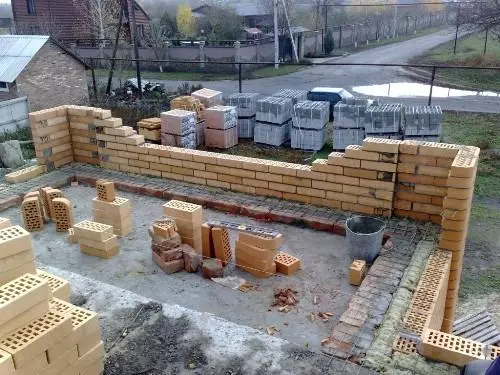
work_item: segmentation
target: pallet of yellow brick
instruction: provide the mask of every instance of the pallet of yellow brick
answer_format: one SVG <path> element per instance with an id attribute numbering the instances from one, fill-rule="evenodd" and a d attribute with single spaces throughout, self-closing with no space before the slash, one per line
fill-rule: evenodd
<path id="1" fill-rule="evenodd" d="M 33 198 L 28 198 L 23 201 L 21 207 L 21 211 L 24 223 L 25 228 L 30 232 L 41 231 L 44 229 L 44 224 L 43 220 L 42 211 L 40 205 L 39 199 L 35 197 L 31 197 Z"/>
<path id="2" fill-rule="evenodd" d="M 46 166 L 42 165 L 38 166 L 33 166 L 22 169 L 18 171 L 12 172 L 6 175 L 5 176 L 6 181 L 10 183 L 19 183 L 24 182 L 41 175 L 47 172 Z"/>
<path id="3" fill-rule="evenodd" d="M 61 232 L 67 232 L 73 225 L 73 221 L 72 204 L 68 199 L 64 198 L 55 198 L 52 200 L 52 204 L 54 216 L 54 220 L 56 224 L 56 231 Z"/>
<path id="4" fill-rule="evenodd" d="M 71 293 L 70 287 L 70 283 L 68 281 L 61 278 L 39 269 L 36 270 L 36 275 L 42 279 L 48 282 L 52 292 L 53 297 L 62 300 L 69 302 Z"/>

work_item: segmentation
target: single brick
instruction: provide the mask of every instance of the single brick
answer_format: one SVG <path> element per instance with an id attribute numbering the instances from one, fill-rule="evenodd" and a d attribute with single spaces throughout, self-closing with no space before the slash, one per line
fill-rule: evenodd
<path id="1" fill-rule="evenodd" d="M 194 249 L 189 246 L 185 244 L 182 247 L 182 251 L 184 263 L 184 270 L 190 273 L 195 273 L 201 265 L 203 258 L 201 254 L 197 253 Z"/>
<path id="2" fill-rule="evenodd" d="M 419 146 L 418 155 L 431 156 L 445 158 L 455 158 L 455 157 L 459 151 L 459 145 L 430 142 L 422 142 Z"/>
<path id="3" fill-rule="evenodd" d="M 105 251 L 109 251 L 114 248 L 119 246 L 118 238 L 115 234 L 109 238 L 105 240 L 101 241 L 92 240 L 87 238 L 81 237 L 83 238 L 79 238 L 79 244 L 92 248 L 99 250 Z"/>
<path id="4" fill-rule="evenodd" d="M 291 275 L 298 271 L 300 267 L 301 263 L 300 259 L 290 255 L 284 252 L 278 252 L 278 253 L 275 259 L 276 267 L 276 271 L 283 274 L 287 275 Z"/>
<path id="5" fill-rule="evenodd" d="M 184 269 L 184 260 L 183 258 L 176 260 L 167 262 L 163 261 L 163 260 L 156 252 L 152 251 L 152 258 L 153 260 L 165 273 L 170 274 L 178 272 Z M 182 256 L 182 251 L 181 254 Z"/>
<path id="6" fill-rule="evenodd" d="M 367 270 L 366 261 L 362 260 L 354 260 L 350 266 L 348 276 L 349 282 L 351 285 L 360 286 L 363 280 L 366 275 Z"/>
<path id="7" fill-rule="evenodd" d="M 54 219 L 54 213 L 53 209 L 52 200 L 56 198 L 64 198 L 64 194 L 60 190 L 56 189 L 50 189 L 46 191 L 47 201 L 48 208 L 49 218 Z"/>
<path id="8" fill-rule="evenodd" d="M 109 259 L 115 256 L 119 253 L 119 248 L 118 246 L 110 249 L 106 251 L 90 247 L 80 244 L 80 250 L 81 252 L 90 256 L 93 256 L 105 259 Z"/>
<path id="9" fill-rule="evenodd" d="M 378 138 L 369 138 L 365 138 L 363 142 L 363 147 L 362 145 L 364 151 L 372 151 L 384 153 L 391 153 L 395 154 L 399 153 L 399 149 L 401 141 L 395 140 L 386 139 Z"/>
<path id="10" fill-rule="evenodd" d="M 0 230 L 3 229 L 8 228 L 8 227 L 12 226 L 11 220 L 7 218 L 0 217 Z"/>
<path id="11" fill-rule="evenodd" d="M 362 169 L 373 170 L 391 172 L 396 172 L 397 168 L 397 164 L 385 162 L 378 162 L 361 160 L 361 167 Z"/>
<path id="12" fill-rule="evenodd" d="M 175 220 L 170 218 L 163 218 L 165 219 L 155 221 L 153 224 L 153 231 L 155 235 L 165 238 L 170 238 L 174 236 L 177 232 L 177 226 Z"/>
<path id="13" fill-rule="evenodd" d="M 202 271 L 203 277 L 208 279 L 215 278 L 223 277 L 224 273 L 224 269 L 221 260 L 217 259 L 204 259 L 202 263 Z"/>
<path id="14" fill-rule="evenodd" d="M 158 254 L 164 262 L 170 262 L 176 260 L 182 259 L 183 257 L 182 250 L 181 246 L 172 249 L 164 250 L 164 248 L 154 243 L 152 243 L 152 250 Z"/>
<path id="15" fill-rule="evenodd" d="M 54 198 L 52 201 L 52 207 L 54 216 L 53 219 L 56 224 L 56 231 L 61 232 L 67 232 L 73 225 L 73 221 L 72 204 L 68 199 L 64 198 Z"/>
<path id="16" fill-rule="evenodd" d="M 172 200 L 163 205 L 164 213 L 167 216 L 173 217 L 175 219 L 180 219 L 187 220 L 201 224 L 203 215 L 203 211 L 202 206 L 194 204 L 184 202 L 176 200 Z"/>
<path id="17" fill-rule="evenodd" d="M 354 159 L 347 157 L 345 153 L 336 152 L 332 152 L 328 157 L 328 164 L 333 165 L 345 167 L 358 168 L 360 168 L 360 160 Z"/>
<path id="18" fill-rule="evenodd" d="M 231 243 L 230 245 L 229 230 L 222 228 L 212 228 L 212 239 L 215 253 L 215 257 L 221 260 L 224 266 L 231 262 L 232 258 Z"/>
<path id="19" fill-rule="evenodd" d="M 39 199 L 35 197 L 31 197 L 33 198 L 28 198 L 23 201 L 21 207 L 22 214 L 25 227 L 29 232 L 42 231 L 44 228 L 44 224 Z"/>
<path id="20" fill-rule="evenodd" d="M 115 201 L 116 197 L 114 183 L 109 181 L 103 180 L 98 180 L 96 183 L 97 197 L 100 201 L 101 200 L 108 202 L 112 202 Z"/>
<path id="21" fill-rule="evenodd" d="M 68 281 L 56 276 L 39 269 L 36 270 L 36 275 L 42 279 L 47 281 L 52 292 L 53 297 L 57 298 L 61 300 L 69 302 L 70 300 L 70 296 L 71 292 L 70 288 L 70 284 Z"/>
<path id="22" fill-rule="evenodd" d="M 75 234 L 80 238 L 85 238 L 101 242 L 106 240 L 110 238 L 114 235 L 112 226 L 100 223 L 93 222 L 88 220 L 85 220 L 81 222 L 74 225 Z"/>
<path id="23" fill-rule="evenodd" d="M 213 242 L 211 229 L 209 225 L 205 223 L 201 226 L 202 236 L 202 252 L 203 258 L 214 258 L 215 256 L 215 251 Z"/>
<path id="24" fill-rule="evenodd" d="M 68 241 L 73 244 L 79 243 L 78 242 L 78 237 L 77 237 L 73 228 L 69 228 L 68 231 Z"/>
<path id="25" fill-rule="evenodd" d="M 270 237 L 262 235 L 253 234 L 245 231 L 240 231 L 238 235 L 238 241 L 258 248 L 270 250 L 275 250 L 281 247 L 284 243 L 284 239 L 283 235 L 279 233 L 274 237 Z"/>

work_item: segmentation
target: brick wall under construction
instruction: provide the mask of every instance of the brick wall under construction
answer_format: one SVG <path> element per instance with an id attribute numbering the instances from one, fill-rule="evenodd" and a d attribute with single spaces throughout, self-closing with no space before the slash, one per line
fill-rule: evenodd
<path id="1" fill-rule="evenodd" d="M 123 127 L 121 119 L 111 117 L 110 111 L 92 107 L 64 106 L 29 114 L 34 137 L 36 153 L 40 163 L 54 169 L 73 160 L 99 165 L 104 168 L 164 178 L 251 194 L 266 196 L 371 215 L 386 216 L 396 215 L 423 221 L 431 221 L 442 226 L 438 248 L 452 253 L 450 272 L 445 302 L 443 331 L 449 332 L 456 308 L 469 217 L 480 150 L 476 147 L 427 142 L 390 140 L 374 138 L 365 139 L 362 146 L 348 146 L 345 153 L 332 152 L 327 159 L 318 159 L 310 166 L 165 146 L 147 143 L 130 128 Z"/>

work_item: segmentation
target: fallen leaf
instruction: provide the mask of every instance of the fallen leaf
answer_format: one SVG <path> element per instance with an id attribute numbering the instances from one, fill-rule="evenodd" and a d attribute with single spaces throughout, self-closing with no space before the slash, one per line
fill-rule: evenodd
<path id="1" fill-rule="evenodd" d="M 329 312 L 325 312 L 324 315 L 329 316 L 329 317 L 334 316 L 334 313 Z"/>
<path id="2" fill-rule="evenodd" d="M 316 296 L 313 296 L 313 304 L 316 305 L 318 304 L 318 296 L 314 295 Z"/>
<path id="3" fill-rule="evenodd" d="M 313 321 L 315 320 L 315 315 L 312 311 L 309 315 L 310 320 Z"/>
<path id="4" fill-rule="evenodd" d="M 324 339 L 321 341 L 321 344 L 322 346 L 328 343 L 329 343 L 330 339 L 328 338 Z"/>

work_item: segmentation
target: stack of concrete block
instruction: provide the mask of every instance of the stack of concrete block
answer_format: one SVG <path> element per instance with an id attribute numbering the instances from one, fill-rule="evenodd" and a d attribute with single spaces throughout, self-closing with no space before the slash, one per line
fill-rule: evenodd
<path id="1" fill-rule="evenodd" d="M 196 137 L 196 123 L 197 125 L 196 117 L 196 113 L 177 109 L 161 113 L 161 140 L 163 145 L 186 148 L 191 149 L 195 149 L 197 144 Z"/>
<path id="2" fill-rule="evenodd" d="M 75 160 L 75 161 L 97 165 L 99 165 L 98 143 L 96 138 L 97 132 L 94 120 L 101 120 L 111 118 L 111 111 L 97 108 L 78 106 L 68 106 L 68 116 Z"/>
<path id="3" fill-rule="evenodd" d="M 317 197 L 322 199 L 324 195 L 320 190 L 326 190 L 326 198 L 329 202 L 330 207 L 340 208 L 347 211 L 359 212 L 371 215 L 390 216 L 392 212 L 392 208 L 399 149 L 399 141 L 374 138 L 368 138 L 363 141 L 363 146 L 353 145 L 347 147 L 345 153 L 334 152 L 329 155 L 328 160 L 316 160 L 312 166 L 312 171 L 317 172 L 328 173 L 326 181 L 313 181 L 311 190 L 318 193 Z"/>
<path id="4" fill-rule="evenodd" d="M 118 254 L 119 250 L 119 245 L 117 236 L 113 233 L 113 226 L 86 220 L 74 225 L 73 229 L 80 245 L 80 251 L 85 254 L 102 258 L 108 259 Z"/>
<path id="5" fill-rule="evenodd" d="M 404 139 L 410 139 L 430 141 L 439 142 L 441 137 L 441 122 L 443 118 L 442 110 L 440 106 L 406 106 L 404 109 Z"/>
<path id="6" fill-rule="evenodd" d="M 149 162 L 140 159 L 138 153 L 132 154 L 131 151 L 137 150 L 137 148 L 145 143 L 144 135 L 139 135 L 130 127 L 123 126 L 122 118 L 109 117 L 111 118 L 93 121 L 96 126 L 100 163 L 101 167 L 132 173 L 141 173 L 141 168 L 149 168 Z"/>
<path id="7" fill-rule="evenodd" d="M 198 205 L 175 200 L 172 200 L 163 205 L 164 214 L 168 217 L 174 219 L 183 243 L 187 244 L 196 250 L 198 253 L 202 254 L 202 241 L 201 228 L 203 221 L 203 211 L 202 206 Z"/>
<path id="8" fill-rule="evenodd" d="M 394 103 L 396 104 L 385 104 L 377 106 L 371 106 L 367 108 L 365 115 L 365 128 L 367 137 L 375 137 L 389 139 L 401 140 L 402 138 L 401 132 L 403 120 L 403 105 Z"/>
<path id="9" fill-rule="evenodd" d="M 277 270 L 277 266 L 275 260 L 278 254 L 278 249 L 283 243 L 284 239 L 282 235 L 278 235 L 276 238 L 265 237 L 244 232 L 240 232 L 236 241 L 235 250 L 236 266 L 244 270 L 257 277 L 269 277 L 275 274 Z"/>
<path id="10" fill-rule="evenodd" d="M 327 127 L 329 120 L 329 103 L 325 102 L 302 101 L 295 105 L 293 111 L 293 125 L 291 131 L 291 148 L 318 151 L 322 149 L 326 141 L 327 134 Z"/>
<path id="11" fill-rule="evenodd" d="M 238 138 L 249 138 L 253 139 L 254 135 L 254 131 L 256 120 L 256 101 L 260 95 L 257 93 L 237 93 L 230 95 L 227 99 L 227 104 L 233 106 L 237 107 L 238 117 Z"/>
<path id="12" fill-rule="evenodd" d="M 3 374 L 37 374 L 41 375 L 64 374 L 79 374 L 100 375 L 104 369 L 104 349 L 101 337 L 99 322 L 97 314 L 55 297 L 51 290 L 50 279 L 56 277 L 48 274 L 35 275 L 27 273 L 0 287 L 0 293 L 2 300 L 0 307 L 0 369 Z"/>
<path id="13" fill-rule="evenodd" d="M 290 89 L 282 89 L 271 95 L 274 97 L 278 97 L 291 99 L 292 100 L 292 104 L 295 105 L 302 101 L 306 101 L 308 92 L 304 90 Z"/>
<path id="14" fill-rule="evenodd" d="M 36 273 L 36 269 L 34 261 L 34 253 L 30 234 L 20 226 L 10 226 L 10 225 L 0 230 L 0 285 L 8 282 L 26 273 Z M 3 220 L 4 225 L 10 224 L 10 221 Z"/>
<path id="15" fill-rule="evenodd" d="M 336 104 L 334 108 L 333 139 L 333 150 L 345 150 L 348 145 L 361 145 L 363 140 L 365 137 L 365 114 L 371 102 L 367 99 L 359 98 L 352 98 L 347 102 L 343 101 Z"/>
<path id="16" fill-rule="evenodd" d="M 92 212 L 94 221 L 112 226 L 115 234 L 119 236 L 127 236 L 132 230 L 131 203 L 129 199 L 116 196 L 115 192 L 114 183 L 103 180 L 98 180 L 96 184 L 96 188 L 98 196 L 92 200 Z"/>
<path id="17" fill-rule="evenodd" d="M 35 150 L 36 156 L 40 165 L 45 165 L 49 171 L 69 163 L 73 162 L 73 152 L 66 106 L 62 106 L 30 113 L 29 117 Z"/>
<path id="18" fill-rule="evenodd" d="M 159 142 L 161 141 L 161 118 L 148 118 L 142 120 L 137 123 L 138 131 L 139 135 L 143 135 L 146 141 Z"/>
<path id="19" fill-rule="evenodd" d="M 5 175 L 5 180 L 9 183 L 13 184 L 18 183 L 25 182 L 31 179 L 39 176 L 47 172 L 47 165 L 38 165 L 36 166 L 32 166 L 16 171 L 10 173 Z"/>
<path id="20" fill-rule="evenodd" d="M 254 142 L 276 146 L 280 146 L 290 138 L 290 130 L 292 122 L 292 99 L 288 98 L 274 97 L 267 97 L 257 101 L 256 124 L 254 130 Z"/>
<path id="21" fill-rule="evenodd" d="M 223 104 L 223 92 L 218 91 L 205 88 L 200 90 L 196 91 L 191 94 L 192 97 L 198 100 L 203 104 L 205 108 L 209 108 L 214 106 Z"/>
<path id="22" fill-rule="evenodd" d="M 55 198 L 52 200 L 53 214 L 53 219 L 56 224 L 56 232 L 67 232 L 73 225 L 73 221 L 72 204 L 68 199 L 64 198 Z"/>
<path id="23" fill-rule="evenodd" d="M 344 104 L 354 106 L 361 106 L 368 107 L 372 105 L 376 105 L 376 106 L 380 105 L 379 101 L 377 100 L 372 99 L 363 97 L 357 97 L 353 96 L 354 97 L 344 98 L 340 101 Z"/>
<path id="24" fill-rule="evenodd" d="M 237 112 L 236 107 L 232 106 L 214 106 L 205 110 L 205 146 L 210 147 L 225 149 L 232 147 L 238 144 Z"/>
<path id="25" fill-rule="evenodd" d="M 360 286 L 367 272 L 367 268 L 366 261 L 362 260 L 354 260 L 349 269 L 348 277 L 349 281 L 350 284 L 356 286 Z"/>
<path id="26" fill-rule="evenodd" d="M 23 200 L 21 207 L 21 212 L 23 219 L 24 225 L 27 231 L 32 232 L 39 231 L 43 231 L 44 227 L 44 220 L 43 209 L 40 204 L 40 199 L 37 197 L 28 197 Z"/>

